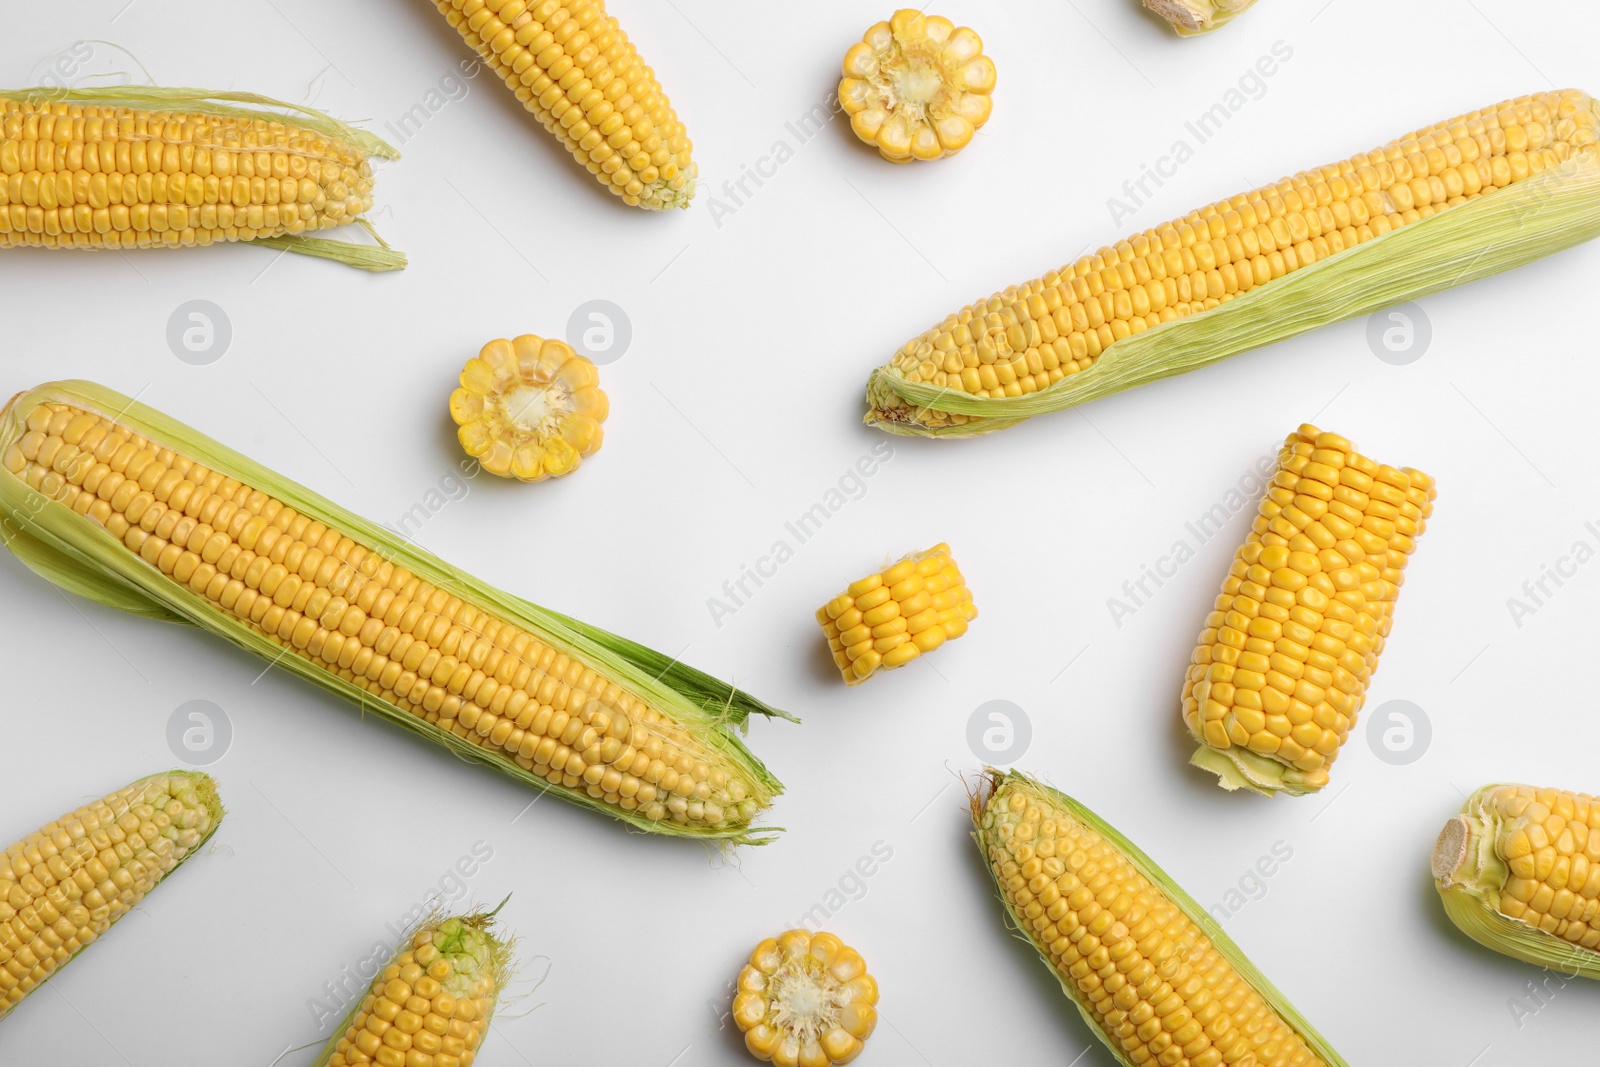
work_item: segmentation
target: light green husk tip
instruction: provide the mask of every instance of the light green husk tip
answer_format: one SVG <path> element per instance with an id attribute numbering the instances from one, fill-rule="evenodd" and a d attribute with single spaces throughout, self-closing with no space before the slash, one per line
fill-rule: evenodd
<path id="1" fill-rule="evenodd" d="M 400 151 L 380 138 L 315 109 L 251 93 L 159 86 L 117 85 L 73 87 L 32 87 L 0 91 L 0 97 L 29 103 L 60 102 L 271 121 L 294 126 L 349 143 L 369 158 L 400 159 Z M 373 273 L 405 269 L 408 257 L 387 245 L 365 219 L 355 220 L 378 242 L 376 246 L 326 238 L 286 235 L 243 242 L 326 259 Z"/>
<path id="2" fill-rule="evenodd" d="M 1238 746 L 1223 751 L 1201 743 L 1189 761 L 1191 765 L 1215 774 L 1221 787 L 1230 792 L 1244 789 L 1262 796 L 1272 796 L 1278 793 L 1284 793 L 1294 796 L 1303 796 L 1319 791 L 1293 780 L 1294 769 L 1278 761 Z"/>
<path id="3" fill-rule="evenodd" d="M 1461 931 L 1484 947 L 1524 962 L 1557 972 L 1567 978 L 1581 977 L 1600 980 L 1600 954 L 1567 941 L 1500 911 L 1501 892 L 1512 872 L 1494 849 L 1501 823 L 1487 800 L 1491 792 L 1506 786 L 1500 782 L 1480 788 L 1463 805 L 1460 813 L 1448 821 L 1436 841 L 1430 867 L 1447 916 Z"/>
<path id="4" fill-rule="evenodd" d="M 1144 0 L 1145 6 L 1168 21 L 1176 32 L 1183 36 L 1196 36 L 1219 28 L 1250 7 L 1256 0 Z"/>
<path id="5" fill-rule="evenodd" d="M 1115 1039 L 1103 1032 L 1074 980 L 1057 972 L 1027 917 L 1018 913 L 1001 888 L 1002 875 L 990 856 L 992 846 L 999 842 L 997 812 L 1003 810 L 1003 802 L 1019 793 L 1050 811 L 1055 819 L 1070 819 L 1090 829 L 1122 854 L 1132 867 L 1171 901 L 1209 939 L 1217 951 L 1277 1015 L 1329 1067 L 1349 1067 L 1321 1034 L 1297 1011 L 1287 998 L 1258 970 L 1211 916 L 1145 853 L 1095 813 L 1071 797 L 1042 782 L 1015 771 L 988 768 L 967 786 L 974 827 L 973 835 L 987 870 L 994 880 L 1008 923 L 1018 937 L 1033 947 L 1092 1032 L 1100 1039 L 1123 1067 L 1137 1067 Z"/>

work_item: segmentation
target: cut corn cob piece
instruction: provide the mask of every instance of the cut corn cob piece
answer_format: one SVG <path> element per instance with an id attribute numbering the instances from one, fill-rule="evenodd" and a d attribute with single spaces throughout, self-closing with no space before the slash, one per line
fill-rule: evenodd
<path id="1" fill-rule="evenodd" d="M 731 1014 L 745 1037 L 746 1047 L 757 1059 L 784 1067 L 824 1067 L 852 1062 L 859 1055 L 877 1023 L 878 988 L 859 953 L 831 933 L 794 929 L 760 942 L 739 975 Z"/>
<path id="2" fill-rule="evenodd" d="M 1287 437 L 1270 486 L 1202 630 L 1183 685 L 1182 710 L 1185 725 L 1201 746 L 1190 762 L 1216 774 L 1223 788 L 1301 795 L 1320 790 L 1357 717 L 1390 628 L 1404 568 L 1431 513 L 1436 492 L 1432 478 L 1413 468 L 1398 470 L 1356 453 L 1348 440 L 1306 424 Z"/>
<path id="3" fill-rule="evenodd" d="M 372 246 L 307 236 L 354 222 L 372 231 L 362 216 L 372 207 L 373 176 L 369 158 L 398 159 L 398 152 L 383 141 L 314 110 L 252 94 L 138 86 L 69 89 L 34 88 L 0 92 L 0 249 L 18 247 L 119 250 L 243 241 L 336 260 L 372 272 L 404 268 L 405 257 L 382 243 Z"/>
<path id="4" fill-rule="evenodd" d="M 496 936 L 491 913 L 435 919 L 424 923 L 374 979 L 369 990 L 325 1048 L 312 1067 L 353 1067 L 373 1063 L 383 1067 L 471 1067 L 486 1035 L 500 994 L 509 980 L 512 945 Z"/>
<path id="5" fill-rule="evenodd" d="M 1074 799 L 1018 773 L 990 770 L 971 800 L 975 835 L 1011 922 L 1038 951 L 1093 1031 L 1123 1065 L 1344 1067 L 1344 1061 L 1245 957 L 1214 920 L 1141 851 Z"/>
<path id="6" fill-rule="evenodd" d="M 0 853 L 0 1018 L 116 922 L 205 843 L 224 816 L 213 779 L 202 773 L 176 770 L 147 777 L 59 818 Z"/>
<path id="7" fill-rule="evenodd" d="M 867 422 L 891 433 L 972 437 L 1190 369 L 1315 328 L 1513 268 L 1600 235 L 1600 150 L 1596 149 L 1597 103 L 1584 93 L 1569 90 L 1524 97 L 1424 129 L 1376 150 L 1210 206 L 967 307 L 910 341 L 869 379 Z"/>
<path id="8" fill-rule="evenodd" d="M 461 371 L 459 388 L 450 396 L 450 409 L 463 449 L 492 474 L 528 482 L 571 474 L 602 445 L 602 424 L 609 410 L 607 395 L 598 387 L 598 369 L 563 341 L 523 334 L 514 340 L 493 340 Z"/>
<path id="9" fill-rule="evenodd" d="M 59 585 L 119 608 L 190 623 L 218 634 L 321 686 L 507 773 L 650 831 L 740 841 L 763 840 L 750 823 L 782 788 L 734 736 L 750 713 L 780 714 L 754 698 L 649 649 L 500 592 L 175 421 L 102 387 L 82 382 L 47 385 L 13 399 L 0 416 L 0 534 L 23 561 Z"/>
<path id="10" fill-rule="evenodd" d="M 1168 21 L 1176 32 L 1184 36 L 1193 36 L 1219 28 L 1250 7 L 1256 0 L 1144 0 L 1145 6 Z"/>
<path id="11" fill-rule="evenodd" d="M 1479 788 L 1441 832 L 1432 857 L 1432 871 L 1446 911 L 1457 927 L 1480 944 L 1505 955 L 1573 977 L 1600 979 L 1600 799 L 1580 793 L 1498 784 Z"/>
<path id="12" fill-rule="evenodd" d="M 816 617 L 828 641 L 835 662 L 847 684 L 855 686 L 880 669 L 894 669 L 965 634 L 978 611 L 946 544 L 942 543 L 926 551 L 908 555 L 887 569 L 852 583 L 845 592 L 818 609 Z"/>
<path id="13" fill-rule="evenodd" d="M 961 151 L 990 116 L 996 70 L 977 33 L 939 16 L 926 16 L 916 9 L 901 9 L 886 22 L 875 23 L 846 54 L 837 96 L 858 139 L 878 149 L 883 158 L 896 163 L 937 159 Z"/>
<path id="14" fill-rule="evenodd" d="M 436 6 L 529 110 L 606 189 L 630 205 L 653 210 L 688 207 L 694 194 L 697 169 L 691 158 L 692 143 L 651 69 L 643 61 L 602 0 L 435 0 Z"/>

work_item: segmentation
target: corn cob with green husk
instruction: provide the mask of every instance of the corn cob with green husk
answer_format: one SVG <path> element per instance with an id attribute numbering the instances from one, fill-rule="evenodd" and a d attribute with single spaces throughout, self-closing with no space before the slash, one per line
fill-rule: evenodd
<path id="1" fill-rule="evenodd" d="M 1489 949 L 1566 975 L 1600 979 L 1600 800 L 1584 794 L 1516 785 L 1489 785 L 1474 793 L 1440 833 L 1432 858 L 1432 871 L 1447 914 L 1463 932 Z"/>
<path id="2" fill-rule="evenodd" d="M 976 838 L 1012 923 L 1041 955 L 1089 1026 L 1123 1065 L 1184 1064 L 1194 1067 L 1255 1064 L 1276 1067 L 1344 1067 L 1344 1061 L 1247 959 L 1210 916 L 1141 851 L 1077 801 L 1021 774 L 991 770 L 971 800 Z"/>
<path id="3" fill-rule="evenodd" d="M 205 843 L 224 816 L 213 779 L 202 773 L 176 770 L 147 777 L 59 818 L 0 853 L 0 1018 L 115 923 Z"/>
<path id="4" fill-rule="evenodd" d="M 1568 89 L 1525 97 L 1432 126 L 1375 150 L 1209 206 L 962 309 L 907 343 L 868 380 L 866 422 L 891 433 L 953 437 L 975 436 L 1199 367 L 1309 330 L 1507 270 L 1600 235 L 1600 149 L 1596 149 L 1597 101 Z"/>
<path id="5" fill-rule="evenodd" d="M 1143 0 L 1146 7 L 1167 20 L 1180 35 L 1191 36 L 1211 31 L 1225 25 L 1236 16 L 1249 8 L 1256 0 Z"/>
<path id="6" fill-rule="evenodd" d="M 372 1063 L 383 1067 L 471 1067 L 486 1036 L 496 1004 L 510 977 L 512 945 L 495 934 L 493 913 L 433 919 L 421 925 L 374 979 L 366 996 L 356 1005 L 312 1067 L 356 1067 Z"/>
<path id="7" fill-rule="evenodd" d="M 309 236 L 354 222 L 373 232 L 363 217 L 373 204 L 371 158 L 398 159 L 398 151 L 379 139 L 317 111 L 254 94 L 143 86 L 106 87 L 0 90 L 0 248 L 25 247 L 119 250 L 242 241 L 327 258 L 373 272 L 403 268 L 406 257 L 380 242 L 374 246 Z"/>
<path id="8" fill-rule="evenodd" d="M 734 735 L 751 713 L 782 714 L 746 694 L 642 646 L 498 591 L 181 424 L 100 386 L 79 382 L 46 385 L 14 398 L 0 414 L 0 530 L 12 553 L 62 587 L 120 609 L 200 626 L 389 719 L 525 781 L 654 832 L 739 841 L 763 840 L 751 822 L 782 788 Z"/>

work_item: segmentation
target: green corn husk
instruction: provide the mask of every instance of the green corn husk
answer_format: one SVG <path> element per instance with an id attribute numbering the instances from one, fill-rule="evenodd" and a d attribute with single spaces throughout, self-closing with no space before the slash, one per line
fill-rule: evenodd
<path id="1" fill-rule="evenodd" d="M 0 98 L 29 103 L 56 102 L 270 121 L 298 127 L 345 142 L 372 158 L 399 159 L 399 151 L 378 137 L 317 110 L 257 94 L 157 86 L 117 85 L 69 88 L 42 86 L 0 91 Z M 242 242 L 328 259 L 371 273 L 405 269 L 408 257 L 384 243 L 364 218 L 355 220 L 379 242 L 375 245 L 303 235 L 285 234 Z"/>
<path id="2" fill-rule="evenodd" d="M 1045 811 L 1041 824 L 1049 820 L 1076 822 L 1104 840 L 1196 927 L 1194 942 L 1176 946 L 1173 954 L 1161 957 L 1159 976 L 1175 988 L 1182 985 L 1184 968 L 1200 976 L 1200 970 L 1189 963 L 1204 951 L 1206 941 L 1232 970 L 1253 988 L 1281 1021 L 1325 1067 L 1347 1067 L 1345 1062 L 1246 957 L 1209 914 L 1144 853 L 1086 807 L 1061 792 L 1017 772 L 988 768 L 970 795 L 975 838 L 1012 927 L 1036 950 L 1090 1029 L 1107 1046 L 1123 1067 L 1136 1067 L 1128 1052 L 1097 1020 L 1077 983 L 1079 976 L 1059 973 L 1032 922 L 1007 895 L 1007 881 L 996 853 L 1006 856 L 1002 825 L 1010 799 L 1018 794 Z M 1113 950 L 1118 923 L 1098 934 L 1102 947 Z M 1066 913 L 1058 921 L 1040 913 L 1063 937 L 1075 932 L 1057 924 L 1069 922 Z M 1071 867 L 1072 857 L 1061 857 L 1068 868 L 1062 878 L 1073 877 L 1073 870 L 1086 871 L 1086 866 Z M 1068 900 L 1069 893 L 1063 889 L 1060 900 Z"/>
<path id="3" fill-rule="evenodd" d="M 1581 977 L 1600 980 L 1600 952 L 1577 945 L 1501 911 L 1502 892 L 1512 872 L 1505 858 L 1496 850 L 1496 840 L 1503 821 L 1488 801 L 1492 792 L 1509 787 L 1500 782 L 1478 789 L 1463 805 L 1460 813 L 1448 822 L 1436 842 L 1430 867 L 1447 916 L 1461 931 L 1484 947 L 1527 963 L 1559 972 L 1565 978 Z"/>
<path id="4" fill-rule="evenodd" d="M 512 977 L 512 958 L 516 942 L 498 936 L 494 928 L 498 907 L 492 912 L 453 916 L 436 916 L 422 921 L 406 935 L 389 963 L 394 964 L 414 947 L 417 933 L 431 934 L 430 942 L 451 965 L 454 972 L 442 982 L 443 990 L 458 1002 L 469 997 L 480 978 L 488 977 L 492 984 L 482 1032 L 486 1036 L 496 1007 Z M 349 1012 L 336 1029 L 311 1067 L 327 1067 L 363 1010 L 364 996 L 356 999 Z M 374 997 L 382 995 L 386 980 L 381 969 L 370 985 L 369 992 Z M 481 1051 L 481 1042 L 471 1052 Z"/>
<path id="5" fill-rule="evenodd" d="M 1394 230 L 1261 285 L 1214 308 L 1162 324 L 1112 343 L 1091 366 L 1035 393 L 1014 397 L 982 397 L 906 379 L 889 364 L 874 371 L 867 385 L 867 424 L 902 435 L 965 438 L 1002 430 L 1030 417 L 1061 411 L 1139 385 L 1191 371 L 1242 352 L 1510 270 L 1600 236 L 1600 152 L 1590 148 L 1545 171 Z M 932 427 L 894 415 L 904 406 L 973 417 L 965 423 Z"/>
<path id="6" fill-rule="evenodd" d="M 1220 28 L 1252 6 L 1255 0 L 1144 0 L 1145 7 L 1168 21 L 1180 36 L 1195 36 Z"/>
<path id="7" fill-rule="evenodd" d="M 202 772 L 177 769 L 143 777 L 107 796 L 80 806 L 37 831 L 75 822 L 83 808 L 100 805 L 116 795 L 143 786 L 153 786 L 160 779 L 160 792 L 143 792 L 139 798 L 147 802 L 163 795 L 174 797 L 192 789 L 197 804 L 208 812 L 209 824 L 186 849 L 180 844 L 184 829 L 172 824 L 171 817 L 177 813 L 167 811 L 168 824 L 159 830 L 168 850 L 181 853 L 169 871 L 157 874 L 153 881 L 118 913 L 111 913 L 99 920 L 91 909 L 83 918 L 95 927 L 92 938 L 84 942 L 64 961 L 31 988 L 17 987 L 9 997 L 0 986 L 0 1019 L 4 1019 L 17 1004 L 104 935 L 120 919 L 202 849 L 216 831 L 225 814 L 214 779 Z M 29 843 L 27 837 L 0 851 L 0 944 L 9 968 L 21 965 L 16 953 L 22 948 L 14 934 L 23 932 L 22 944 L 33 937 L 40 917 L 31 906 L 18 912 L 23 900 L 8 896 L 14 885 L 29 869 L 25 846 Z M 50 862 L 54 876 L 52 888 L 41 894 L 32 894 L 35 904 L 55 900 L 65 914 L 68 908 L 85 906 L 82 893 L 65 903 L 55 898 L 62 880 L 80 881 L 84 878 L 88 857 L 66 851 Z M 121 857 L 129 865 L 142 854 L 152 851 L 153 841 L 146 841 L 144 846 Z M 132 803 L 112 805 L 112 812 L 120 818 L 130 810 Z M 155 856 L 145 855 L 144 870 L 160 862 Z M 6 922 L 22 924 L 32 929 L 7 930 Z M 65 919 L 76 927 L 77 917 L 67 913 Z M 173 789 L 174 779 L 184 788 Z"/>
<path id="8" fill-rule="evenodd" d="M 676 721 L 743 782 L 758 811 L 783 791 L 781 785 L 736 737 L 752 714 L 793 718 L 745 693 L 658 652 L 497 590 L 182 424 L 113 391 L 86 381 L 44 384 L 13 399 L 0 414 L 0 456 L 6 456 L 25 432 L 28 413 L 41 404 L 63 404 L 105 417 L 177 453 L 273 497 L 298 512 L 337 530 L 434 586 L 532 634 L 556 650 L 586 664 Z M 285 654 L 284 647 L 145 562 L 102 526 L 39 492 L 0 464 L 0 539 L 24 564 L 61 587 L 115 609 L 203 628 L 375 713 L 537 787 L 616 817 L 639 829 L 680 836 L 765 844 L 776 827 L 753 827 L 747 819 L 722 828 L 682 825 L 609 806 L 582 789 L 551 784 L 540 775 L 408 713 L 299 655 Z"/>

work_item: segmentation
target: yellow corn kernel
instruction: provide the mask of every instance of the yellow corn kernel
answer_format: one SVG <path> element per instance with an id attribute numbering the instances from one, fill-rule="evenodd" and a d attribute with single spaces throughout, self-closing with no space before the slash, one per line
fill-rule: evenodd
<path id="1" fill-rule="evenodd" d="M 860 954 L 830 933 L 796 929 L 759 943 L 738 976 L 732 1010 L 734 1020 L 744 1034 L 747 1048 L 756 1058 L 785 1067 L 827 1067 L 854 1061 L 876 1026 L 878 989 Z"/>
<path id="2" fill-rule="evenodd" d="M 448 405 L 464 450 L 492 474 L 524 481 L 539 481 L 572 473 L 601 446 L 609 405 L 607 395 L 599 388 L 597 368 L 563 341 L 524 335 L 511 340 L 491 340 L 464 368 Z"/>
<path id="3" fill-rule="evenodd" d="M 880 669 L 894 669 L 963 635 L 978 612 L 947 544 L 941 543 L 926 551 L 909 555 L 884 571 L 856 581 L 815 614 L 846 683 L 855 686 Z"/>

